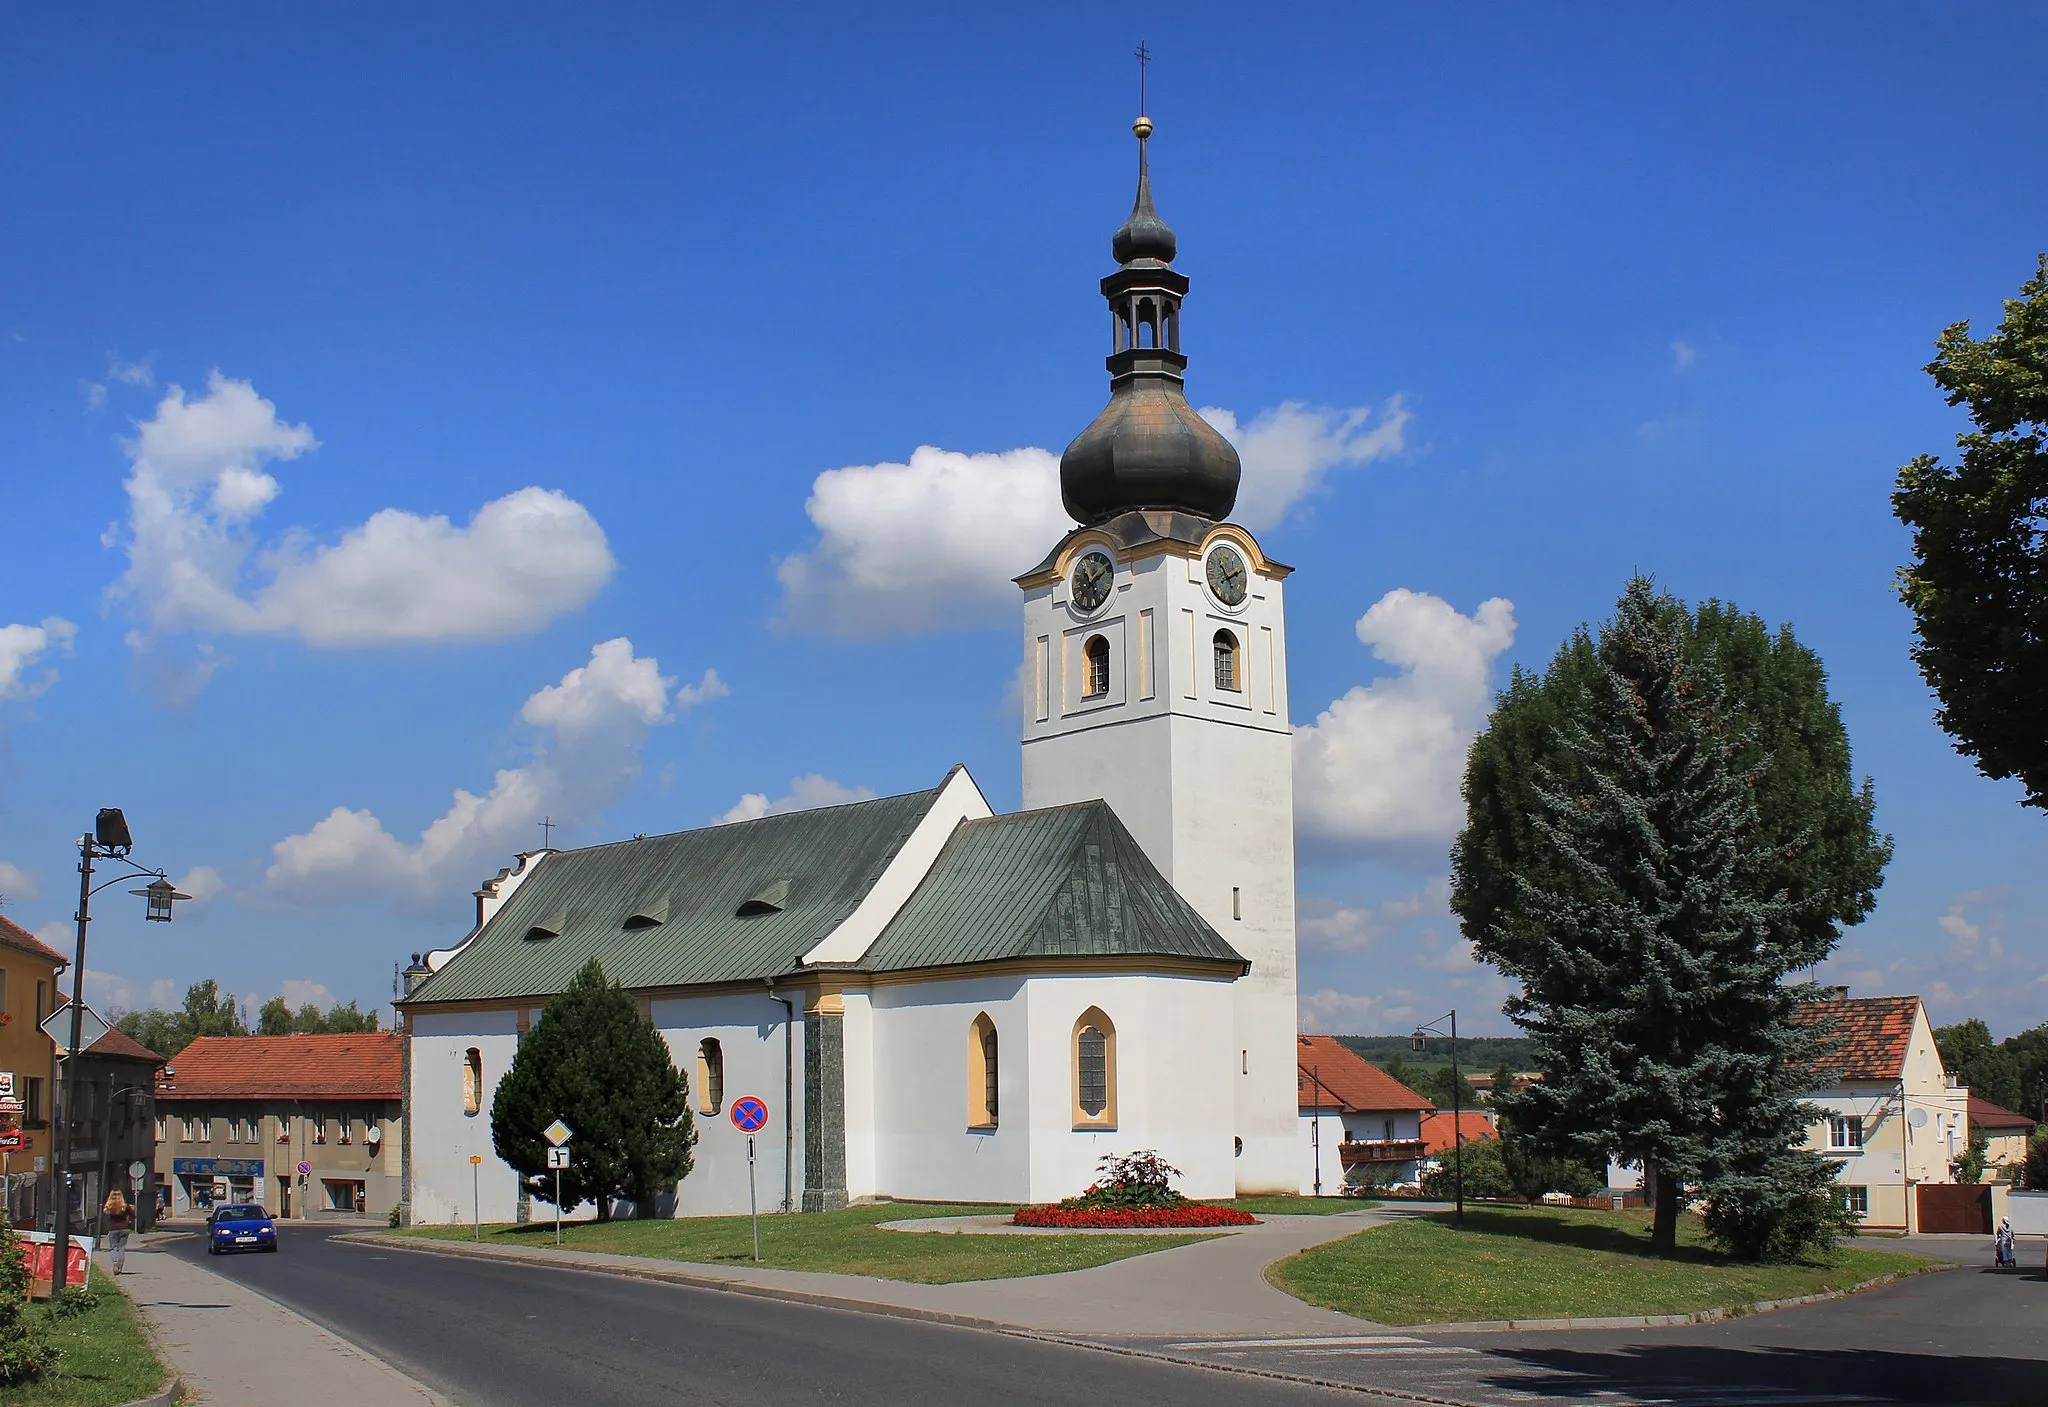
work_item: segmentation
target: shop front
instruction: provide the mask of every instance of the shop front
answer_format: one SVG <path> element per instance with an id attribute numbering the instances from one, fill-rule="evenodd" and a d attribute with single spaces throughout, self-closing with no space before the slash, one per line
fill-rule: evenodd
<path id="1" fill-rule="evenodd" d="M 214 1158 L 181 1158 L 173 1160 L 173 1212 L 203 1212 L 217 1205 L 260 1201 L 264 1184 L 265 1162 L 260 1159 Z"/>

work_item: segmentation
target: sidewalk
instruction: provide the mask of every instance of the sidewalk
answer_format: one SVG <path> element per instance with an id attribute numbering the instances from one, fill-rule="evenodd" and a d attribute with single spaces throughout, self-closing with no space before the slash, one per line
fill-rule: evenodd
<path id="1" fill-rule="evenodd" d="M 533 1246 L 517 1247 L 383 1235 L 347 1238 L 388 1248 L 575 1267 L 772 1297 L 1059 1335 L 1128 1338 L 1186 1338 L 1219 1335 L 1324 1335 L 1372 1329 L 1370 1322 L 1303 1303 L 1267 1284 L 1263 1269 L 1277 1259 L 1409 1213 L 1392 1209 L 1325 1216 L 1272 1216 L 1241 1232 L 1079 1271 L 934 1286 L 835 1273 L 717 1265 Z"/>
<path id="2" fill-rule="evenodd" d="M 402 1407 L 447 1407 L 446 1399 L 303 1317 L 232 1280 L 158 1249 L 131 1249 L 120 1282 L 146 1320 L 160 1352 L 193 1401 L 212 1407 L 359 1407 L 363 1404 L 398 1404 Z M 104 1258 L 96 1260 L 95 1274 L 112 1273 Z"/>

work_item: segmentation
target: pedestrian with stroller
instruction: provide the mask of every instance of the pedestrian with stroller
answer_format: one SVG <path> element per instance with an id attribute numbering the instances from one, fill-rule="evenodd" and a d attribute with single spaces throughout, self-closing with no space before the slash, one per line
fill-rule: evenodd
<path id="1" fill-rule="evenodd" d="M 1995 1267 L 2000 1269 L 2017 1268 L 2016 1247 L 2016 1237 L 2009 1217 L 2002 1217 L 1994 1238 Z"/>

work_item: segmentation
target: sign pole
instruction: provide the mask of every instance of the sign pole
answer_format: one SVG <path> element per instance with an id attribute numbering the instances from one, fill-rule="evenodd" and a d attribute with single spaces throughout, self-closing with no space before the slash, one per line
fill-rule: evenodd
<path id="1" fill-rule="evenodd" d="M 749 1196 L 753 1241 L 753 1257 L 756 1263 L 761 1261 L 758 1215 L 755 1186 L 755 1138 L 749 1134 L 748 1139 Z"/>
<path id="2" fill-rule="evenodd" d="M 470 1159 L 473 1177 L 473 1240 L 480 1241 L 480 1166 L 482 1159 L 480 1155 L 471 1155 Z"/>
<path id="3" fill-rule="evenodd" d="M 558 1248 L 561 1244 L 562 1222 L 561 1199 L 561 1169 L 558 1165 L 554 1170 L 554 1183 L 556 1212 L 555 1217 L 555 1244 Z"/>

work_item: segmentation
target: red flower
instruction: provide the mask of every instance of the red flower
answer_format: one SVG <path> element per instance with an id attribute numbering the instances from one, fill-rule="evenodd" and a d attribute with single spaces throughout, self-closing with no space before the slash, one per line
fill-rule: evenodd
<path id="1" fill-rule="evenodd" d="M 1180 1206 L 1160 1207 L 1082 1209 L 1045 1206 L 1020 1208 L 1013 1214 L 1013 1224 L 1021 1226 L 1087 1229 L 1205 1228 L 1256 1224 L 1256 1217 L 1235 1208 L 1188 1202 Z"/>

